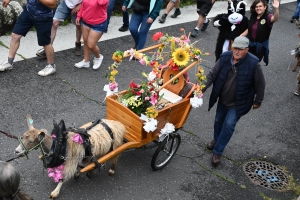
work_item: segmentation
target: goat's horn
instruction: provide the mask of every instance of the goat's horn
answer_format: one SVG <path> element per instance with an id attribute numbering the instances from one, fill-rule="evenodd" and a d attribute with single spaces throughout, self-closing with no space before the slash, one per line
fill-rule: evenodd
<path id="1" fill-rule="evenodd" d="M 236 11 L 237 12 L 243 8 L 240 8 L 240 6 L 242 3 L 246 5 L 245 6 L 248 4 L 244 1 L 241 1 L 237 4 Z"/>

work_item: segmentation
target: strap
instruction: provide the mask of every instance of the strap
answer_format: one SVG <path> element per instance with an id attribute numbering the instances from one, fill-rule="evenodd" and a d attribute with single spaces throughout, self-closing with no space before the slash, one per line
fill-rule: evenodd
<path id="1" fill-rule="evenodd" d="M 107 124 L 102 121 L 101 122 L 100 124 L 106 129 L 106 130 L 109 134 L 112 140 L 110 151 L 112 151 L 113 150 L 114 136 L 111 129 L 110 128 Z"/>

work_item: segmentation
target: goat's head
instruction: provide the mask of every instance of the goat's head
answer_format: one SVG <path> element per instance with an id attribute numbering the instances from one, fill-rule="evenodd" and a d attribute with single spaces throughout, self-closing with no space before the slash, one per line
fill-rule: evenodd
<path id="1" fill-rule="evenodd" d="M 18 155 L 24 154 L 23 153 L 27 150 L 29 150 L 33 148 L 38 145 L 45 136 L 46 136 L 47 132 L 45 129 L 38 129 L 34 128 L 33 123 L 33 121 L 30 115 L 28 114 L 26 117 L 29 130 L 24 133 L 22 138 L 20 139 L 19 139 L 21 144 L 15 149 L 15 153 Z"/>

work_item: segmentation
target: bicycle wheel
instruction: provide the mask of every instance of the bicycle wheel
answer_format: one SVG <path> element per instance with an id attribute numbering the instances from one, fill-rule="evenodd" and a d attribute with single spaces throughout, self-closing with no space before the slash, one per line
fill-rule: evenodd
<path id="1" fill-rule="evenodd" d="M 171 133 L 170 135 L 163 140 L 156 150 L 152 158 L 151 165 L 152 169 L 155 171 L 156 171 L 163 168 L 163 167 L 167 165 L 167 164 L 175 154 L 179 147 L 181 140 L 181 138 L 179 134 L 175 133 Z"/>

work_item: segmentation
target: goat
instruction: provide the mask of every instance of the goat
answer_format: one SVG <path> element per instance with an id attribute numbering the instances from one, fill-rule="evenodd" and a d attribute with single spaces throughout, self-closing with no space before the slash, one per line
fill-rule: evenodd
<path id="1" fill-rule="evenodd" d="M 117 121 L 104 119 L 102 121 L 108 125 L 112 131 L 113 136 L 113 140 L 110 135 L 105 128 L 100 124 L 95 125 L 92 129 L 88 130 L 88 134 L 92 137 L 89 138 L 91 143 L 91 150 L 93 154 L 97 159 L 106 154 L 110 151 L 113 143 L 113 149 L 115 149 L 123 144 L 123 140 L 126 130 L 125 126 L 121 123 Z M 77 167 L 87 163 L 83 163 L 83 159 L 85 155 L 85 150 L 82 144 L 77 143 L 72 140 L 72 138 L 76 133 L 68 131 L 68 135 L 67 142 L 68 145 L 66 159 L 63 171 L 62 172 L 64 178 L 59 180 L 57 187 L 50 193 L 50 198 L 54 199 L 58 196 L 63 183 L 73 177 L 77 178 L 79 175 L 79 171 L 77 171 Z M 31 149 L 40 143 L 45 152 L 47 153 L 50 151 L 53 141 L 53 139 L 50 134 L 47 134 L 47 130 L 43 129 L 38 129 L 34 128 L 32 119 L 30 115 L 27 115 L 27 122 L 29 130 L 23 134 L 22 142 L 26 149 Z M 110 159 L 113 162 L 109 171 L 109 175 L 113 175 L 115 170 L 118 157 L 118 155 Z M 26 152 L 21 144 L 15 149 L 15 153 L 19 155 Z M 44 140 L 41 142 L 42 138 Z"/>

